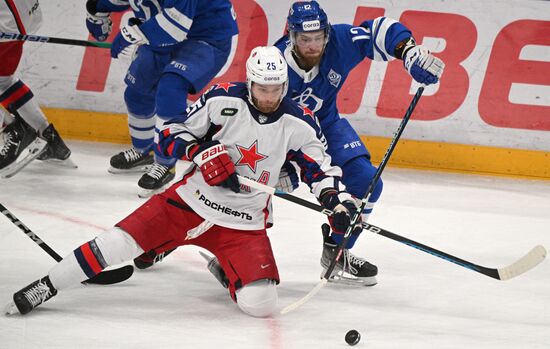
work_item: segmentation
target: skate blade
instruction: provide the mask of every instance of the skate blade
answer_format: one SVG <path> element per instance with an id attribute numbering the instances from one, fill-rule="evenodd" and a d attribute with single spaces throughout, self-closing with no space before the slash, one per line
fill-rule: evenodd
<path id="1" fill-rule="evenodd" d="M 114 174 L 124 174 L 139 173 L 143 173 L 148 172 L 149 168 L 153 165 L 142 165 L 144 166 L 140 166 L 128 169 L 121 169 L 115 168 L 111 166 L 108 170 L 109 173 Z"/>
<path id="2" fill-rule="evenodd" d="M 19 312 L 14 302 L 12 301 L 11 300 L 4 308 L 4 314 L 7 316 L 13 315 L 19 313 Z"/>
<path id="3" fill-rule="evenodd" d="M 338 284 L 361 287 L 368 287 L 373 286 L 377 284 L 377 280 L 375 276 L 369 277 L 363 277 L 359 278 L 347 273 L 343 273 L 342 271 L 337 271 L 339 272 L 334 272 L 328 280 L 328 282 Z M 326 272 L 325 268 L 321 274 L 322 279 Z"/>
<path id="4" fill-rule="evenodd" d="M 46 163 L 61 167 L 73 169 L 77 169 L 78 167 L 76 163 L 70 158 L 63 160 L 51 158 L 50 159 L 40 160 Z"/>
<path id="5" fill-rule="evenodd" d="M 0 178 L 11 178 L 25 167 L 32 161 L 38 157 L 42 152 L 46 148 L 47 142 L 39 138 L 37 138 L 27 146 L 21 153 L 13 163 L 7 166 L 2 170 L 0 172 Z"/>
<path id="6" fill-rule="evenodd" d="M 214 257 L 212 257 L 205 253 L 201 251 L 199 251 L 199 254 L 205 259 L 208 264 Z"/>

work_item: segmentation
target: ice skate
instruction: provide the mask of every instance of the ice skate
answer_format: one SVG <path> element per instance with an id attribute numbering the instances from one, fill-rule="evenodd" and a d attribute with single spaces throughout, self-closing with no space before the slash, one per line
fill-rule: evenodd
<path id="1" fill-rule="evenodd" d="M 162 191 L 175 177 L 175 167 L 169 167 L 154 163 L 150 168 L 147 173 L 142 176 L 138 182 L 138 186 L 140 187 L 140 191 L 137 195 L 141 198 L 147 198 L 153 195 Z"/>
<path id="2" fill-rule="evenodd" d="M 164 258 L 165 257 L 175 250 L 175 248 L 174 248 L 167 251 L 157 254 L 153 251 L 150 251 L 142 254 L 134 259 L 134 263 L 137 268 L 140 269 L 146 269 L 152 266 L 157 263 L 161 262 Z"/>
<path id="3" fill-rule="evenodd" d="M 342 256 L 337 263 L 328 281 L 331 282 L 359 286 L 373 286 L 377 284 L 376 276 L 378 272 L 377 267 L 364 259 L 353 255 L 348 249 L 344 249 Z M 337 250 L 337 245 L 330 236 L 330 227 L 327 223 L 322 225 L 323 241 L 323 250 L 320 262 L 323 269 L 321 277 L 325 274 L 333 257 Z"/>
<path id="4" fill-rule="evenodd" d="M 44 151 L 38 156 L 38 160 L 44 161 L 50 163 L 69 168 L 77 168 L 78 166 L 70 159 L 71 151 L 66 145 L 55 128 L 54 128 L 53 124 L 49 124 L 49 126 L 42 132 L 42 136 L 41 138 L 47 141 L 47 145 Z"/>
<path id="5" fill-rule="evenodd" d="M 199 251 L 199 253 L 207 262 L 207 268 L 220 283 L 224 288 L 228 288 L 229 282 L 229 281 L 217 258 L 218 257 L 212 257 L 201 251 Z"/>
<path id="6" fill-rule="evenodd" d="M 110 165 L 109 172 L 114 174 L 121 173 L 141 173 L 146 171 L 150 168 L 154 161 L 153 151 L 142 153 L 134 148 L 130 148 L 111 157 L 110 161 Z"/>
<path id="7" fill-rule="evenodd" d="M 14 122 L 6 127 L 3 134 L 3 145 L 0 151 L 0 177 L 5 178 L 10 178 L 20 171 L 32 161 L 39 156 L 46 146 L 47 142 L 39 138 L 36 132 L 28 126 L 20 119 L 16 119 Z"/>
<path id="8" fill-rule="evenodd" d="M 17 292 L 13 296 L 13 302 L 10 302 L 5 308 L 5 313 L 10 315 L 14 314 L 18 311 L 21 315 L 27 314 L 39 305 L 45 302 L 57 294 L 57 290 L 53 286 L 50 281 L 49 276 L 46 276 L 41 279 L 34 282 Z"/>

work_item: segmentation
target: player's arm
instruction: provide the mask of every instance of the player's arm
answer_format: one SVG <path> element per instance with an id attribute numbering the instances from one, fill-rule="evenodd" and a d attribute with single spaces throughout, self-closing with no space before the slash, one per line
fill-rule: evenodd
<path id="1" fill-rule="evenodd" d="M 128 46 L 133 45 L 148 45 L 156 47 L 161 47 L 173 45 L 183 41 L 187 39 L 187 35 L 193 23 L 193 19 L 195 15 L 197 3 L 196 1 L 181 0 L 170 2 L 170 7 L 162 7 L 156 15 L 143 21 L 136 19 L 130 20 L 126 25 L 122 26 L 120 32 L 113 41 L 110 55 L 114 58 L 118 58 L 119 54 L 123 53 Z"/>
<path id="2" fill-rule="evenodd" d="M 329 217 L 329 221 L 335 234 L 344 234 L 350 223 L 351 216 L 357 207 L 357 203 L 351 194 L 347 193 L 344 186 L 340 180 L 342 172 L 339 167 L 331 165 L 332 158 L 326 152 L 322 134 L 315 123 L 310 123 L 310 131 L 300 135 L 299 139 L 303 140 L 299 150 L 291 150 L 287 156 L 289 160 L 295 163 L 300 167 L 301 177 L 302 181 L 306 183 L 323 207 L 333 212 L 333 215 Z M 353 231 L 353 237 L 348 242 L 347 248 L 351 247 L 362 230 L 360 220 Z"/>
<path id="3" fill-rule="evenodd" d="M 119 12 L 127 10 L 130 6 L 128 0 L 88 0 L 86 3 L 87 16 L 86 17 L 86 25 L 91 35 L 98 41 L 105 41 L 112 30 L 112 22 L 110 16 L 111 12 Z"/>
<path id="4" fill-rule="evenodd" d="M 199 167 L 205 181 L 208 185 L 215 186 L 222 186 L 238 193 L 240 190 L 240 186 L 234 165 L 230 157 L 225 145 L 213 140 L 205 139 L 212 125 L 208 110 L 209 101 L 207 92 L 198 100 L 186 110 L 186 114 L 183 120 L 173 121 L 169 121 L 165 123 L 159 134 L 158 150 L 163 154 L 177 159 L 194 162 Z"/>
<path id="5" fill-rule="evenodd" d="M 359 27 L 349 27 L 347 34 L 348 38 L 344 42 L 350 46 L 350 50 L 360 57 L 361 60 L 366 57 L 379 61 L 390 61 L 396 58 L 404 61 L 404 66 L 412 77 L 417 81 L 424 84 L 432 84 L 438 82 L 444 70 L 444 63 L 438 58 L 432 55 L 428 49 L 421 45 L 417 45 L 410 30 L 399 22 L 387 17 L 379 17 L 372 20 L 363 21 Z"/>

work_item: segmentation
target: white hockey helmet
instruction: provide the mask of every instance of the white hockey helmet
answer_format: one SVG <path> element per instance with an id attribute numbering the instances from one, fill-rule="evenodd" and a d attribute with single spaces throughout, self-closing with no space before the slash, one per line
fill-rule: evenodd
<path id="1" fill-rule="evenodd" d="M 287 64 L 279 49 L 273 46 L 260 46 L 253 49 L 249 57 L 246 62 L 247 85 L 249 93 L 249 100 L 253 105 L 251 88 L 253 82 L 258 84 L 267 85 L 275 85 L 284 84 L 281 99 L 286 95 L 288 88 L 288 71 Z"/>

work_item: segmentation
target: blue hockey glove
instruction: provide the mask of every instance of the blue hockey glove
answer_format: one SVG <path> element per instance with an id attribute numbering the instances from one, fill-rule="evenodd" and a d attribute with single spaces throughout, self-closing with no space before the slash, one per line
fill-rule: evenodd
<path id="1" fill-rule="evenodd" d="M 296 170 L 293 165 L 289 162 L 285 162 L 280 172 L 278 181 L 275 187 L 278 190 L 283 192 L 290 193 L 297 189 L 299 185 L 299 179 Z"/>
<path id="2" fill-rule="evenodd" d="M 126 56 L 131 56 L 135 50 L 136 47 L 143 44 L 149 44 L 149 42 L 145 36 L 141 31 L 138 24 L 140 20 L 134 19 L 130 19 L 129 23 L 121 27 L 120 31 L 115 38 L 112 43 L 111 50 L 111 57 L 116 58 L 120 58 L 121 55 Z"/>
<path id="3" fill-rule="evenodd" d="M 88 0 L 86 4 L 87 15 L 86 18 L 86 26 L 91 35 L 98 41 L 105 41 L 108 37 L 112 30 L 112 22 L 110 16 L 110 12 L 100 12 L 97 7 L 98 0 Z"/>
<path id="4" fill-rule="evenodd" d="M 358 207 L 355 200 L 347 193 L 338 193 L 334 188 L 328 188 L 322 190 L 319 198 L 323 207 L 332 211 L 332 215 L 328 217 L 329 222 L 334 233 L 332 236 L 333 240 L 338 244 L 340 244 L 347 229 L 351 222 L 352 216 Z M 345 248 L 350 249 L 355 243 L 362 230 L 362 220 L 361 216 L 354 228 Z"/>
<path id="5" fill-rule="evenodd" d="M 445 66 L 442 60 L 432 55 L 429 50 L 421 45 L 417 45 L 407 50 L 403 61 L 405 67 L 414 80 L 422 84 L 428 85 L 437 83 L 441 77 Z"/>
<path id="6" fill-rule="evenodd" d="M 187 160 L 191 161 L 186 157 L 187 153 L 188 143 L 179 138 L 177 138 L 172 134 L 170 133 L 170 129 L 165 129 L 159 133 L 159 138 L 158 143 L 156 146 L 155 152 L 161 155 L 166 156 L 172 157 L 178 159 Z"/>

